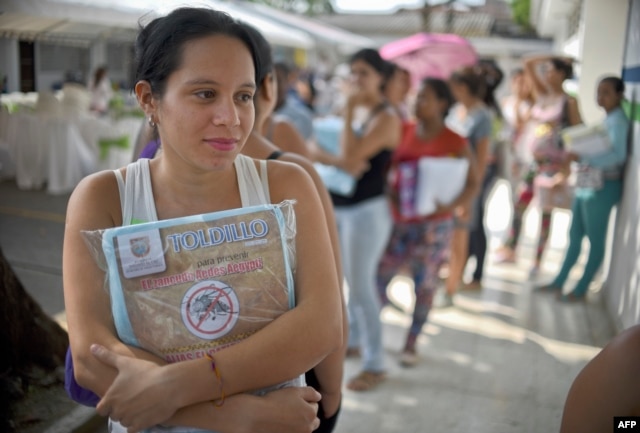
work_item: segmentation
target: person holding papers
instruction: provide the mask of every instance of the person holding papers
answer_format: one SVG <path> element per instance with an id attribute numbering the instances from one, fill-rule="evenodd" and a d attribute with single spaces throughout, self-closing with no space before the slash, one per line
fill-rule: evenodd
<path id="1" fill-rule="evenodd" d="M 408 331 L 399 362 L 404 366 L 414 366 L 418 361 L 416 346 L 417 339 L 427 319 L 439 281 L 439 267 L 448 260 L 453 228 L 454 210 L 460 206 L 469 206 L 478 188 L 477 167 L 466 139 L 445 126 L 444 120 L 454 100 L 445 81 L 428 77 L 423 82 L 416 99 L 415 114 L 417 121 L 406 125 L 401 144 L 394 154 L 391 170 L 389 175 L 392 207 L 395 223 L 392 235 L 378 269 L 378 288 L 382 292 L 401 268 L 408 268 L 414 281 L 416 297 L 414 307 L 412 324 Z M 431 167 L 436 168 L 438 160 L 446 167 L 455 167 L 459 162 L 466 168 L 460 172 L 458 179 L 452 175 L 455 171 L 450 169 L 448 178 L 441 177 L 424 186 L 420 178 L 430 173 L 420 170 L 422 161 L 432 162 Z M 461 188 L 445 201 L 434 200 L 427 207 L 420 204 L 422 197 L 435 195 L 439 189 L 445 188 L 446 184 L 457 184 Z"/>
<path id="2" fill-rule="evenodd" d="M 143 26 L 136 41 L 136 97 L 162 143 L 163 153 L 154 159 L 141 159 L 121 169 L 96 173 L 83 179 L 69 199 L 63 251 L 64 292 L 70 342 L 77 382 L 100 396 L 96 412 L 110 418 L 110 432 L 168 431 L 197 432 L 277 431 L 282 432 L 311 432 L 319 426 L 317 413 L 320 394 L 310 387 L 293 386 L 272 391 L 260 397 L 251 392 L 300 377 L 342 346 L 342 322 L 339 280 L 323 207 L 316 188 L 309 175 L 297 165 L 276 161 L 258 161 L 240 154 L 254 124 L 254 96 L 261 63 L 253 40 L 243 27 L 225 13 L 205 8 L 180 8 Z M 290 200 L 295 201 L 295 271 L 290 286 L 296 298 L 289 308 L 254 332 L 215 352 L 198 349 L 207 341 L 179 349 L 190 355 L 176 359 L 151 353 L 148 348 L 125 344 L 119 330 L 123 318 L 113 314 L 110 291 L 105 290 L 105 272 L 92 257 L 82 233 L 103 230 L 128 230 L 133 233 L 137 223 L 166 224 L 183 217 L 195 219 L 221 211 L 231 217 L 252 206 L 263 207 Z M 199 315 L 171 323 L 202 333 L 217 323 L 210 318 L 238 311 L 213 299 L 206 300 L 215 281 L 200 280 L 192 286 L 203 294 L 186 303 L 180 295 L 173 300 L 173 308 L 188 308 Z M 191 240 L 182 246 L 209 242 L 200 271 L 217 272 L 223 268 L 203 265 L 232 262 L 231 272 L 242 272 L 236 259 L 252 255 L 243 252 L 230 256 L 210 245 L 213 238 L 188 232 Z M 151 344 L 179 335 L 168 328 L 163 315 L 145 315 L 142 309 L 135 319 Z M 136 256 L 143 265 L 148 247 L 144 238 L 132 239 L 119 248 Z M 218 228 L 226 239 L 252 239 L 246 231 Z M 154 300 L 158 286 L 143 287 L 145 299 Z M 238 245 L 248 251 L 249 245 L 267 245 L 258 238 Z M 187 278 L 192 274 L 184 273 L 156 279 L 160 281 Z M 249 257 L 257 268 L 262 265 L 262 257 Z M 276 241 L 268 252 L 282 250 Z M 198 284 L 203 281 L 212 285 L 202 289 Z M 275 276 L 284 273 L 274 268 Z"/>
<path id="3" fill-rule="evenodd" d="M 576 301 L 583 300 L 587 294 L 590 283 L 601 265 L 604 257 L 607 229 L 610 212 L 620 199 L 622 192 L 623 168 L 627 154 L 627 138 L 629 127 L 629 121 L 621 106 L 624 93 L 624 82 L 618 77 L 609 76 L 604 78 L 599 82 L 597 90 L 597 104 L 607 112 L 604 123 L 610 144 L 609 149 L 600 153 L 587 155 L 580 153 L 581 149 L 577 147 L 571 147 L 567 156 L 568 160 L 577 162 L 580 166 L 577 174 L 575 195 L 572 206 L 572 219 L 569 231 L 569 243 L 561 269 L 551 284 L 540 286 L 539 290 L 558 293 L 561 301 Z M 573 290 L 566 294 L 562 293 L 564 285 L 580 254 L 584 236 L 588 238 L 590 245 L 588 259 L 581 277 Z"/>

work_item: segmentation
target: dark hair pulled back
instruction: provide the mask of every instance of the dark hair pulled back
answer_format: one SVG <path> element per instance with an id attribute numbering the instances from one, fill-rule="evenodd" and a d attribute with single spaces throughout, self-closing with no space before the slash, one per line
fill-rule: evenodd
<path id="1" fill-rule="evenodd" d="M 183 46 L 190 41 L 214 35 L 223 35 L 235 38 L 244 43 L 250 51 L 254 64 L 254 72 L 257 80 L 259 68 L 259 60 L 254 42 L 245 28 L 229 15 L 223 12 L 206 8 L 197 8 L 185 7 L 176 9 L 167 15 L 153 20 L 145 26 L 140 25 L 140 29 L 135 45 L 136 72 L 135 77 L 136 82 L 143 80 L 149 83 L 153 94 L 160 96 L 164 94 L 167 78 L 181 66 Z M 212 52 L 212 57 L 217 54 Z"/>
<path id="2" fill-rule="evenodd" d="M 455 100 L 452 94 L 449 86 L 447 82 L 441 79 L 437 78 L 428 77 L 422 80 L 421 85 L 423 88 L 427 88 L 431 89 L 434 93 L 437 99 L 446 103 L 446 107 L 443 113 L 443 118 L 446 118 L 448 114 L 450 109 L 454 104 Z"/>

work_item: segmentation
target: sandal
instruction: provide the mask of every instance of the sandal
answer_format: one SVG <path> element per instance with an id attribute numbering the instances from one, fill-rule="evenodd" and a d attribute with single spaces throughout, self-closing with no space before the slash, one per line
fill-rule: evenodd
<path id="1" fill-rule="evenodd" d="M 373 389 L 386 379 L 386 373 L 382 372 L 376 372 L 362 371 L 357 375 L 350 380 L 347 384 L 347 389 L 354 391 L 368 391 Z"/>
<path id="2" fill-rule="evenodd" d="M 462 284 L 461 290 L 468 291 L 477 291 L 482 290 L 482 285 L 481 281 L 475 280 L 474 280 L 469 283 L 465 284 Z"/>
<path id="3" fill-rule="evenodd" d="M 558 293 L 562 291 L 562 288 L 556 286 L 552 284 L 545 284 L 547 285 L 538 286 L 534 288 L 534 292 L 549 293 Z"/>
<path id="4" fill-rule="evenodd" d="M 558 301 L 565 303 L 575 303 L 584 301 L 586 297 L 586 294 L 576 294 L 572 292 L 565 294 L 560 294 L 558 297 Z"/>

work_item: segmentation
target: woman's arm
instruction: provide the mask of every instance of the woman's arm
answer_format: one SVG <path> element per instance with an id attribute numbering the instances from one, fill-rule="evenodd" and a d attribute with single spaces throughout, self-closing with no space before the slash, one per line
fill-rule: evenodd
<path id="1" fill-rule="evenodd" d="M 573 382 L 567 396 L 564 407 L 560 429 L 560 433 L 596 433 L 612 430 L 611 424 L 614 416 L 640 416 L 640 377 L 638 373 L 638 366 L 640 362 L 640 326 L 636 325 L 622 332 L 608 343 L 580 372 Z"/>
<path id="2" fill-rule="evenodd" d="M 353 122 L 353 115 L 355 107 L 351 101 L 347 106 L 341 144 L 343 156 L 347 159 L 368 160 L 384 149 L 394 149 L 399 144 L 402 131 L 400 118 L 388 110 L 382 110 L 372 119 L 367 129 L 361 136 L 357 136 L 350 126 Z"/>
<path id="3" fill-rule="evenodd" d="M 484 179 L 485 172 L 488 165 L 490 154 L 490 136 L 486 136 L 478 141 L 476 147 L 475 158 L 477 166 L 477 175 L 480 180 Z"/>
<path id="4" fill-rule="evenodd" d="M 275 120 L 274 118 L 273 134 L 272 139 L 273 143 L 284 151 L 291 152 L 301 155 L 306 158 L 311 158 L 311 153 L 309 147 L 303 137 L 293 125 L 287 120 L 281 119 Z"/>
<path id="5" fill-rule="evenodd" d="M 567 105 L 568 113 L 568 119 L 570 126 L 574 126 L 583 123 L 580 112 L 578 102 L 576 98 L 568 95 Z"/>
<path id="6" fill-rule="evenodd" d="M 461 157 L 467 159 L 469 166 L 465 185 L 463 190 L 459 196 L 451 203 L 450 207 L 453 208 L 470 204 L 474 197 L 478 194 L 481 183 L 478 173 L 478 168 L 477 163 L 472 152 L 468 146 L 465 146 L 461 152 Z"/>
<path id="7" fill-rule="evenodd" d="M 98 362 L 91 354 L 89 349 L 92 343 L 98 343 L 120 354 L 144 358 L 159 364 L 165 364 L 162 360 L 146 352 L 124 345 L 117 337 L 111 313 L 109 293 L 105 286 L 105 273 L 99 268 L 82 235 L 82 231 L 100 230 L 121 224 L 120 203 L 115 176 L 110 172 L 102 172 L 83 179 L 71 195 L 67 208 L 63 250 L 63 279 L 65 306 L 76 378 L 79 384 L 101 395 L 107 390 L 116 375 L 116 371 Z"/>
<path id="8" fill-rule="evenodd" d="M 257 431 L 302 432 L 311 432 L 320 423 L 316 416 L 321 394 L 309 387 L 290 387 L 272 391 L 266 395 L 261 397 L 245 394 L 239 394 L 225 398 L 224 405 L 218 405 L 214 402 L 202 402 L 181 409 L 168 419 L 161 421 L 163 425 L 198 428 L 226 433 L 251 433 Z M 155 365 L 143 360 L 134 361 L 100 346 L 94 348 L 94 355 L 102 362 L 120 371 L 132 371 L 132 367 L 138 370 L 138 374 L 144 374 L 149 369 L 157 369 Z M 147 422 L 147 418 L 139 411 L 133 412 L 134 416 L 123 412 L 116 408 L 112 408 L 99 404 L 97 408 L 98 413 L 119 422 L 132 433 L 137 432 L 151 426 Z"/>
<path id="9" fill-rule="evenodd" d="M 337 167 L 357 178 L 359 178 L 368 168 L 368 162 L 364 160 L 352 158 L 353 159 L 347 159 L 342 155 L 338 155 L 327 152 L 316 143 L 312 142 L 311 144 L 311 159 L 316 162 Z"/>
<path id="10" fill-rule="evenodd" d="M 116 217 L 107 211 L 114 206 L 119 210 L 119 199 L 113 174 L 107 173 L 113 188 L 98 187 L 106 182 L 83 181 L 70 200 L 65 238 L 64 266 L 65 274 L 65 298 L 70 328 L 74 329 L 70 336 L 80 384 L 104 396 L 100 404 L 108 409 L 123 407 L 125 413 L 146 413 L 144 407 L 155 408 L 148 425 L 162 422 L 179 408 L 222 397 L 222 392 L 230 395 L 279 383 L 301 375 L 342 345 L 342 322 L 340 292 L 328 234 L 317 192 L 308 175 L 290 164 L 280 163 L 277 169 L 270 169 L 272 196 L 275 200 L 296 199 L 298 269 L 296 273 L 296 294 L 298 306 L 271 323 L 259 333 L 216 354 L 216 363 L 224 382 L 224 390 L 213 373 L 209 361 L 201 359 L 152 368 L 115 386 L 116 371 L 89 354 L 89 346 L 95 342 L 124 355 L 153 361 L 154 365 L 163 364 L 161 360 L 143 351 L 127 347 L 116 338 L 107 295 L 103 288 L 104 276 L 87 252 L 79 230 L 92 230 L 119 225 L 119 211 Z M 138 400 L 144 403 L 131 404 Z"/>
<path id="11" fill-rule="evenodd" d="M 348 336 L 348 325 L 345 300 L 343 294 L 343 274 L 339 240 L 333 205 L 329 194 L 320 177 L 309 161 L 296 155 L 290 154 L 285 154 L 279 160 L 298 164 L 310 175 L 319 194 L 322 203 L 323 211 L 328 229 L 338 279 L 339 295 L 341 300 L 342 336 L 343 345 L 328 356 L 314 368 L 320 387 L 323 408 L 326 415 L 331 416 L 338 410 L 342 394 L 342 385 L 344 365 L 344 358 Z"/>
<path id="12" fill-rule="evenodd" d="M 549 61 L 552 57 L 548 55 L 535 55 L 524 57 L 523 61 L 524 61 L 523 67 L 525 72 L 531 81 L 533 87 L 534 95 L 544 95 L 549 93 L 549 88 L 542 77 L 540 75 L 538 68 L 542 62 Z"/>
<path id="13" fill-rule="evenodd" d="M 342 332 L 341 301 L 333 254 L 320 198 L 309 175 L 296 165 L 277 161 L 269 161 L 269 176 L 272 201 L 294 200 L 296 219 L 296 262 L 295 285 L 296 307 L 281 315 L 258 332 L 232 346 L 216 353 L 215 358 L 216 367 L 221 374 L 223 386 L 217 379 L 208 360 L 200 359 L 180 362 L 163 366 L 162 381 L 167 387 L 166 393 L 180 407 L 188 406 L 199 402 L 220 399 L 223 395 L 231 395 L 281 383 L 299 376 L 309 370 L 342 345 Z M 158 376 L 153 370 L 121 385 L 128 391 L 109 389 L 116 402 L 128 401 L 125 406 L 133 407 L 132 401 L 140 399 L 155 400 L 159 398 L 158 385 Z"/>

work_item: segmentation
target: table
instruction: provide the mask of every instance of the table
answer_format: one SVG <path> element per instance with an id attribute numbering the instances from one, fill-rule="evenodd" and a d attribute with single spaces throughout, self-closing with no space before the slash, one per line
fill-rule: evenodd
<path id="1" fill-rule="evenodd" d="M 90 114 L 73 116 L 53 115 L 31 112 L 8 113 L 0 110 L 0 158 L 8 159 L 15 166 L 15 177 L 17 185 L 20 189 L 40 189 L 46 186 L 47 192 L 54 194 L 63 194 L 71 192 L 83 177 L 100 170 L 109 170 L 124 166 L 132 160 L 132 153 L 138 133 L 143 123 L 143 119 L 138 117 L 124 117 L 116 119 L 109 117 L 96 117 Z M 0 166 L 0 175 L 3 174 Z"/>

